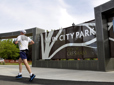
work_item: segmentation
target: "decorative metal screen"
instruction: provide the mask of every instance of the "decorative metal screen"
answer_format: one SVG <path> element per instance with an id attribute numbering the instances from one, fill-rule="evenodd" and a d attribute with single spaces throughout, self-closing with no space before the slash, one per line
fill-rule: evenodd
<path id="1" fill-rule="evenodd" d="M 95 23 L 85 23 L 81 24 L 78 24 L 80 25 L 73 26 L 66 28 L 53 31 L 47 32 L 41 34 L 41 53 L 42 59 L 74 59 L 81 58 L 79 59 L 84 58 L 82 59 L 87 58 L 97 58 L 97 49 L 96 36 Z"/>

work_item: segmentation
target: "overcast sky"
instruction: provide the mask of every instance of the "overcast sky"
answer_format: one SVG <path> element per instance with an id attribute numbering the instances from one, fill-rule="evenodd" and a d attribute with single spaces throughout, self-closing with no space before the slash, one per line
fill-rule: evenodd
<path id="1" fill-rule="evenodd" d="M 19 30 L 32 28 L 36 27 L 41 28 L 46 30 L 57 29 L 62 27 L 63 28 L 71 26 L 73 22 L 76 24 L 77 24 L 94 19 L 94 7 L 95 7 L 108 1 L 110 0 L 0 0 L 0 33 L 15 31 L 19 31 Z"/>

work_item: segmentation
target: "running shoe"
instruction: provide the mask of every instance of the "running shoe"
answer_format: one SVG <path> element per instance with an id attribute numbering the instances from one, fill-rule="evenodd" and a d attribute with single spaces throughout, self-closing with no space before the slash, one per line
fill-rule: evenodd
<path id="1" fill-rule="evenodd" d="M 22 78 L 22 75 L 17 75 L 16 78 Z"/>
<path id="2" fill-rule="evenodd" d="M 29 81 L 33 81 L 33 79 L 34 79 L 36 75 L 32 74 L 32 77 L 31 75 Z"/>

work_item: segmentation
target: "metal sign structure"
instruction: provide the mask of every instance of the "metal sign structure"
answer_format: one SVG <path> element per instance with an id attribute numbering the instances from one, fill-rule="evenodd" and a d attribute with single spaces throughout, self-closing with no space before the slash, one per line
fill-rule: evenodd
<path id="1" fill-rule="evenodd" d="M 41 51 L 42 51 L 41 53 L 42 59 L 74 59 L 81 58 L 79 59 L 92 58 L 97 58 L 97 49 L 96 38 L 95 23 L 85 23 L 81 24 L 78 25 L 74 26 L 73 26 L 66 28 L 48 32 L 39 34 L 41 35 Z"/>

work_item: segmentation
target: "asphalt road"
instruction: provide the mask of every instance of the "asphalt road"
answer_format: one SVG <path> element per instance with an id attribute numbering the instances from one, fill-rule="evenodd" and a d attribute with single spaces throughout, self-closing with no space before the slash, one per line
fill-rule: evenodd
<path id="1" fill-rule="evenodd" d="M 15 77 L 7 76 L 1 76 L 0 74 L 0 85 L 114 85 L 114 83 L 110 82 L 89 82 L 81 81 L 83 82 L 79 81 L 71 81 L 59 80 L 55 80 L 41 79 L 36 78 L 31 82 L 29 82 L 29 78 L 23 77 L 25 78 L 19 79 L 15 79 Z"/>

